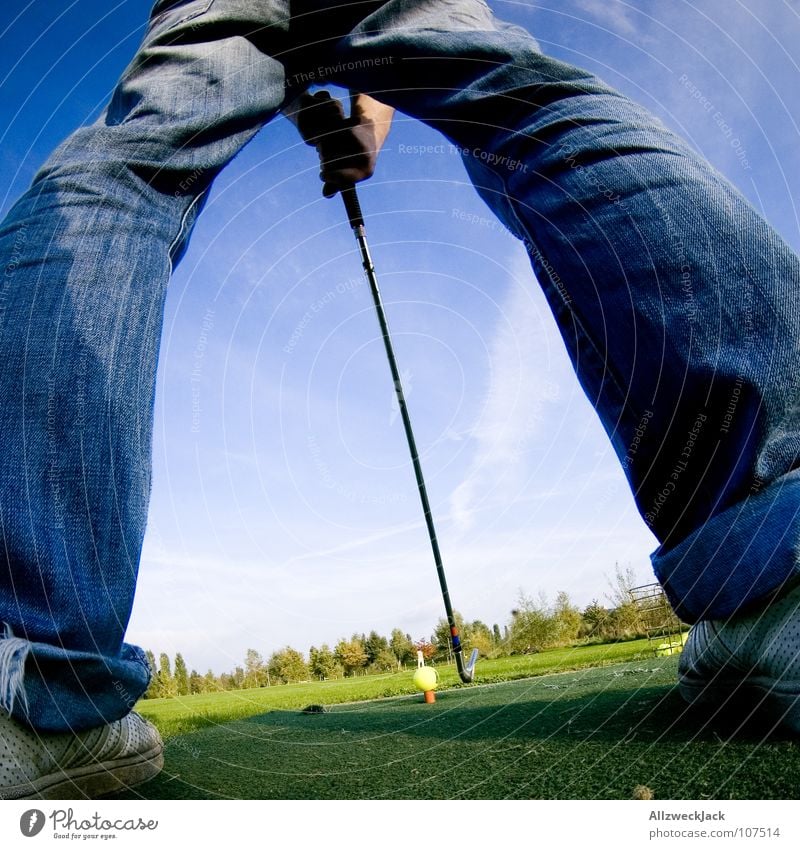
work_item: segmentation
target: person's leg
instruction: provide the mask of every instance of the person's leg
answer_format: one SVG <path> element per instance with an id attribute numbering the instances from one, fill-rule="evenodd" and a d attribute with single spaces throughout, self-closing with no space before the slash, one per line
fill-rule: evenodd
<path id="1" fill-rule="evenodd" d="M 509 229 L 525 242 L 583 386 L 599 414 L 628 477 L 642 515 L 663 545 L 653 554 L 654 569 L 681 616 L 688 621 L 725 617 L 796 578 L 800 539 L 800 404 L 800 373 L 795 364 L 800 327 L 800 261 L 738 193 L 694 151 L 644 110 L 588 73 L 545 56 L 528 32 L 496 21 L 482 0 L 435 0 L 417 5 L 391 0 L 336 44 L 329 59 L 333 80 L 365 92 L 437 128 L 463 149 L 463 161 L 478 191 Z"/>
<path id="2" fill-rule="evenodd" d="M 0 706 L 39 731 L 88 728 L 125 716 L 149 683 L 149 670 L 143 650 L 123 643 L 133 597 L 149 499 L 154 386 L 166 283 L 214 177 L 284 101 L 284 66 L 269 50 L 286 41 L 288 0 L 265 0 L 257 5 L 257 21 L 242 0 L 194 0 L 178 3 L 158 2 L 143 47 L 126 71 L 105 114 L 94 125 L 78 130 L 55 151 L 0 228 L 0 250 L 4 271 L 0 286 L 0 431 L 3 435 L 0 471 Z"/>

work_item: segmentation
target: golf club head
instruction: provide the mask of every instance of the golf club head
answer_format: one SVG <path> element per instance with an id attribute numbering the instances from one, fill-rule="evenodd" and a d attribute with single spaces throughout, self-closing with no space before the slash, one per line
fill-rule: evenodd
<path id="1" fill-rule="evenodd" d="M 471 683 L 474 678 L 474 672 L 478 656 L 478 649 L 473 649 L 468 662 L 464 667 L 460 652 L 456 655 L 458 671 L 462 682 L 467 683 Z"/>

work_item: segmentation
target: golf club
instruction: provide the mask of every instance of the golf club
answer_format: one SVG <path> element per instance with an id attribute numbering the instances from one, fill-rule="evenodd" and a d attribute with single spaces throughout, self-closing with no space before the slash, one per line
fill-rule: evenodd
<path id="1" fill-rule="evenodd" d="M 401 381 L 375 271 L 366 237 L 364 220 L 355 186 L 350 186 L 341 192 L 347 214 L 360 250 L 364 270 L 369 283 L 394 384 L 395 391 L 411 457 L 445 608 L 457 669 L 462 682 L 469 683 L 473 681 L 478 650 L 474 648 L 468 663 L 464 663 L 462 647 L 453 611 L 424 478 Z"/>
<path id="2" fill-rule="evenodd" d="M 366 277 L 369 283 L 393 380 L 397 400 L 403 423 L 437 572 L 450 632 L 450 638 L 459 676 L 464 683 L 472 683 L 479 650 L 473 649 L 469 661 L 464 663 L 463 649 L 453 611 L 429 501 L 397 363 L 395 356 L 375 271 L 366 237 L 365 223 L 355 185 L 349 185 L 340 190 L 350 224 L 358 244 Z M 347 125 L 343 105 L 326 91 L 322 90 L 313 95 L 314 102 L 310 110 L 314 115 L 308 118 L 313 128 L 309 144 L 316 144 L 321 137 L 334 134 Z M 299 120 L 305 118 L 301 113 Z"/>

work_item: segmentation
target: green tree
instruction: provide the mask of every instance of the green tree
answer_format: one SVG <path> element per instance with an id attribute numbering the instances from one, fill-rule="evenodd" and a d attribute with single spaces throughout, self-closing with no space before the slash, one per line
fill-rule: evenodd
<path id="1" fill-rule="evenodd" d="M 416 653 L 411 637 L 401 631 L 398 627 L 392 630 L 389 643 L 391 650 L 396 658 L 399 666 L 414 662 L 416 658 Z"/>
<path id="2" fill-rule="evenodd" d="M 541 594 L 538 602 L 520 591 L 517 608 L 512 611 L 509 641 L 512 650 L 517 653 L 526 653 L 537 652 L 557 643 L 559 631 L 558 624 L 549 607 L 545 596 Z"/>
<path id="3" fill-rule="evenodd" d="M 630 638 L 644 634 L 644 630 L 639 610 L 636 604 L 632 600 L 619 605 L 610 612 L 609 623 L 613 637 L 617 639 L 623 639 Z"/>
<path id="4" fill-rule="evenodd" d="M 189 692 L 192 694 L 202 693 L 206 691 L 206 679 L 194 669 L 190 672 L 188 681 L 189 683 Z"/>
<path id="5" fill-rule="evenodd" d="M 499 647 L 503 641 L 501 633 L 499 624 L 495 623 L 492 629 L 492 636 L 495 646 Z"/>
<path id="6" fill-rule="evenodd" d="M 161 697 L 174 697 L 176 694 L 175 682 L 172 674 L 170 660 L 167 654 L 162 652 L 159 657 L 159 670 L 158 674 L 159 682 L 159 689 Z"/>
<path id="7" fill-rule="evenodd" d="M 364 648 L 367 658 L 367 665 L 373 665 L 380 654 L 389 649 L 389 645 L 387 639 L 379 634 L 373 629 L 364 641 Z"/>
<path id="8" fill-rule="evenodd" d="M 190 693 L 188 672 L 186 665 L 181 653 L 177 653 L 175 657 L 174 668 L 175 693 L 180 696 L 187 695 Z"/>
<path id="9" fill-rule="evenodd" d="M 222 687 L 220 681 L 210 668 L 203 677 L 205 682 L 204 689 L 205 692 L 214 692 L 221 691 Z"/>
<path id="10" fill-rule="evenodd" d="M 255 649 L 250 648 L 246 650 L 244 686 L 247 688 L 252 688 L 263 687 L 267 685 L 267 667 L 261 654 Z"/>
<path id="11" fill-rule="evenodd" d="M 353 675 L 360 669 L 365 667 L 367 660 L 367 655 L 362 641 L 356 634 L 349 640 L 341 639 L 335 648 L 334 653 L 335 657 L 345 670 L 345 674 Z"/>
<path id="12" fill-rule="evenodd" d="M 641 620 L 638 607 L 633 597 L 632 591 L 638 583 L 634 569 L 629 565 L 623 569 L 616 561 L 614 575 L 607 578 L 610 592 L 606 594 L 607 599 L 611 602 L 612 608 L 609 619 L 609 625 L 615 638 L 620 639 L 632 637 L 645 632 Z"/>
<path id="13" fill-rule="evenodd" d="M 268 663 L 269 674 L 273 682 L 293 683 L 309 679 L 309 669 L 302 653 L 288 646 L 274 653 L 270 656 Z"/>
<path id="14" fill-rule="evenodd" d="M 454 617 L 464 652 L 468 655 L 475 647 L 483 657 L 491 656 L 494 648 L 493 644 L 492 633 L 486 624 L 478 620 L 471 622 L 465 622 L 462 615 L 454 610 Z M 449 622 L 442 617 L 438 622 L 431 640 L 436 647 L 436 656 L 442 660 L 452 660 L 452 648 Z"/>
<path id="15" fill-rule="evenodd" d="M 465 644 L 465 652 L 467 655 L 474 649 L 478 649 L 479 655 L 485 658 L 495 656 L 495 646 L 492 632 L 487 625 L 479 620 L 475 620 L 465 626 L 466 635 Z"/>
<path id="16" fill-rule="evenodd" d="M 601 639 L 605 639 L 613 636 L 613 629 L 609 610 L 601 605 L 597 599 L 594 599 L 584 610 L 582 614 L 582 630 L 585 635 L 591 638 Z"/>
<path id="17" fill-rule="evenodd" d="M 388 647 L 381 649 L 374 661 L 370 664 L 369 668 L 376 672 L 395 672 L 397 669 L 397 660 L 395 655 Z"/>
<path id="18" fill-rule="evenodd" d="M 581 611 L 572 604 L 568 594 L 564 591 L 560 591 L 557 595 L 553 609 L 553 613 L 557 626 L 558 632 L 556 638 L 559 643 L 570 643 L 576 640 L 580 634 L 582 623 Z"/>
<path id="19" fill-rule="evenodd" d="M 324 644 L 318 649 L 312 646 L 309 653 L 309 668 L 312 675 L 321 680 L 327 680 L 342 677 L 344 673 L 343 667 L 336 659 L 333 653 L 327 644 Z"/>
<path id="20" fill-rule="evenodd" d="M 158 670 L 154 654 L 151 650 L 147 650 L 146 655 L 151 674 L 150 682 L 147 690 L 144 695 L 144 698 L 156 698 L 160 697 L 160 682 L 158 676 Z"/>

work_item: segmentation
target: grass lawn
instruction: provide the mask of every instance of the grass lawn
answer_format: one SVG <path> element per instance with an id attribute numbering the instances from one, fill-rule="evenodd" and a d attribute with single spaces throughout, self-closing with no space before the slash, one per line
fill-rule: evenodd
<path id="1" fill-rule="evenodd" d="M 436 705 L 424 705 L 420 694 L 337 705 L 340 696 L 363 697 L 368 690 L 391 685 L 384 677 L 238 693 L 245 701 L 231 701 L 231 693 L 187 699 L 180 701 L 143 703 L 139 705 L 167 732 L 165 770 L 159 778 L 119 798 L 208 799 L 220 798 L 301 799 L 463 798 L 630 799 L 638 785 L 649 787 L 656 799 L 797 798 L 800 781 L 800 748 L 780 733 L 770 737 L 754 722 L 742 729 L 735 714 L 725 721 L 686 707 L 675 690 L 676 658 L 655 658 L 650 655 L 639 660 L 489 685 L 446 689 L 438 693 Z M 537 654 L 532 661 L 552 655 L 555 663 L 578 665 L 583 650 Z M 329 708 L 321 714 L 303 714 L 297 708 L 329 698 Z M 478 667 L 482 677 L 501 674 L 488 662 Z M 240 718 L 224 719 L 228 710 L 241 711 Z M 199 723 L 191 705 L 202 705 Z M 609 647 L 612 655 L 628 643 Z M 214 708 L 215 698 L 225 705 Z"/>
<path id="2" fill-rule="evenodd" d="M 412 669 L 397 674 L 373 675 L 336 680 L 189 696 L 177 698 L 145 700 L 138 703 L 136 709 L 157 725 L 164 738 L 277 709 L 300 709 L 312 703 L 329 705 L 418 693 L 412 682 Z M 592 666 L 600 666 L 652 656 L 653 652 L 645 639 L 629 642 L 558 649 L 530 655 L 478 661 L 476 677 L 480 683 L 491 683 Z M 463 687 L 453 665 L 437 668 L 440 676 L 439 691 L 455 687 Z"/>

